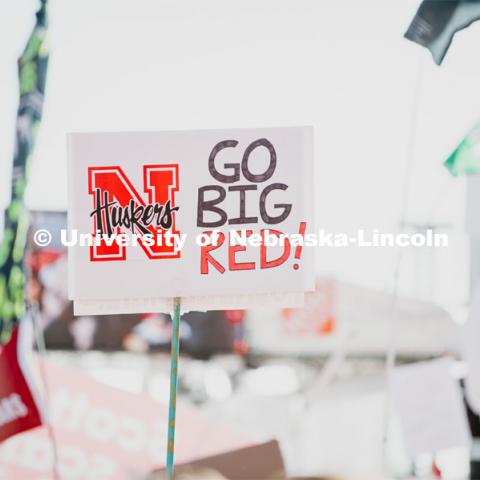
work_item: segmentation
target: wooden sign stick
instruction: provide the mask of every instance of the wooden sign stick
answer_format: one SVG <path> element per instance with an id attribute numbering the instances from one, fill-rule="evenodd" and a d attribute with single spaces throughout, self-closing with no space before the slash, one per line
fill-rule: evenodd
<path id="1" fill-rule="evenodd" d="M 169 405 L 168 428 L 167 459 L 166 465 L 167 469 L 167 476 L 169 480 L 173 480 L 174 476 L 174 449 L 175 431 L 176 409 L 177 386 L 178 374 L 179 346 L 180 310 L 180 297 L 174 297 L 174 312 L 172 318 L 171 356 L 170 379 L 170 390 Z"/>

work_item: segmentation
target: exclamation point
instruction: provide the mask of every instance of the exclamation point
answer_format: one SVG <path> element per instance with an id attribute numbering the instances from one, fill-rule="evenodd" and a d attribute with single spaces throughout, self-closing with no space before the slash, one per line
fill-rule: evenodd
<path id="1" fill-rule="evenodd" d="M 295 253 L 294 258 L 298 260 L 301 258 L 302 250 L 303 246 L 302 245 L 298 245 L 295 249 Z M 306 222 L 301 222 L 299 228 L 299 234 L 303 237 L 305 233 L 306 227 Z M 293 266 L 294 269 L 297 270 L 299 269 L 299 264 L 295 263 Z"/>

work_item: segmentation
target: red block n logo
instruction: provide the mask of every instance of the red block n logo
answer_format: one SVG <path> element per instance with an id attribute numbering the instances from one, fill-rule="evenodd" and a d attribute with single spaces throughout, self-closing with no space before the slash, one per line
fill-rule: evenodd
<path id="1" fill-rule="evenodd" d="M 180 233 L 175 228 L 175 216 L 178 209 L 175 203 L 175 195 L 179 187 L 178 164 L 166 164 L 162 165 L 143 165 L 143 190 L 146 197 L 146 202 L 132 184 L 121 167 L 117 166 L 105 167 L 88 167 L 89 194 L 93 197 L 93 210 L 91 214 L 93 218 L 94 234 L 106 234 L 110 236 L 121 233 L 133 234 L 137 235 L 139 245 L 150 259 L 179 258 L 181 253 L 176 248 L 157 241 L 167 232 L 174 234 Z M 90 247 L 90 261 L 120 261 L 126 259 L 126 247 L 118 245 L 117 241 L 111 242 L 103 239 L 99 244 Z M 151 245 L 140 237 L 146 234 L 153 237 L 155 242 Z"/>

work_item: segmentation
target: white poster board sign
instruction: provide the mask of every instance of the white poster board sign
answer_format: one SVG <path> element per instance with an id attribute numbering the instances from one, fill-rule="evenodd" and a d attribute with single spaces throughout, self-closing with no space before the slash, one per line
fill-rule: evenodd
<path id="1" fill-rule="evenodd" d="M 480 221 L 478 213 L 478 207 L 480 200 L 480 174 L 471 174 L 466 176 L 466 203 L 465 226 L 467 234 L 472 237 L 479 238 L 480 236 Z"/>
<path id="2" fill-rule="evenodd" d="M 464 358 L 468 365 L 468 372 L 465 381 L 465 393 L 470 407 L 478 416 L 480 413 L 480 351 L 478 343 L 480 336 L 480 284 L 477 278 L 477 282 L 475 286 L 471 297 L 469 317 L 467 322 L 463 329 L 463 350 Z"/>
<path id="3" fill-rule="evenodd" d="M 73 133 L 68 136 L 69 159 L 69 227 L 66 240 L 69 244 L 69 292 L 76 314 L 128 313 L 171 310 L 171 297 L 181 297 L 183 309 L 245 308 L 254 305 L 298 306 L 302 302 L 304 292 L 314 290 L 314 248 L 302 246 L 305 234 L 313 230 L 313 191 L 312 129 L 306 127 L 193 131 L 117 133 Z"/>
<path id="4" fill-rule="evenodd" d="M 436 453 L 442 450 L 457 447 L 469 447 L 472 442 L 465 409 L 459 384 L 452 377 L 450 373 L 451 362 L 448 358 L 415 363 L 396 367 L 390 378 L 393 400 L 399 414 L 406 448 L 409 455 L 413 457 L 425 453 Z"/>

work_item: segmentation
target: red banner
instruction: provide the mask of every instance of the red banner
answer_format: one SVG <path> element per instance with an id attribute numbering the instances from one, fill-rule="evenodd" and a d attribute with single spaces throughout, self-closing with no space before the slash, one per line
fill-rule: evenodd
<path id="1" fill-rule="evenodd" d="M 0 348 L 0 442 L 14 435 L 41 425 L 42 423 L 41 415 L 28 381 L 28 372 L 25 367 L 24 348 L 20 348 L 22 341 L 22 326 L 17 326 L 13 333 L 9 342 Z"/>

